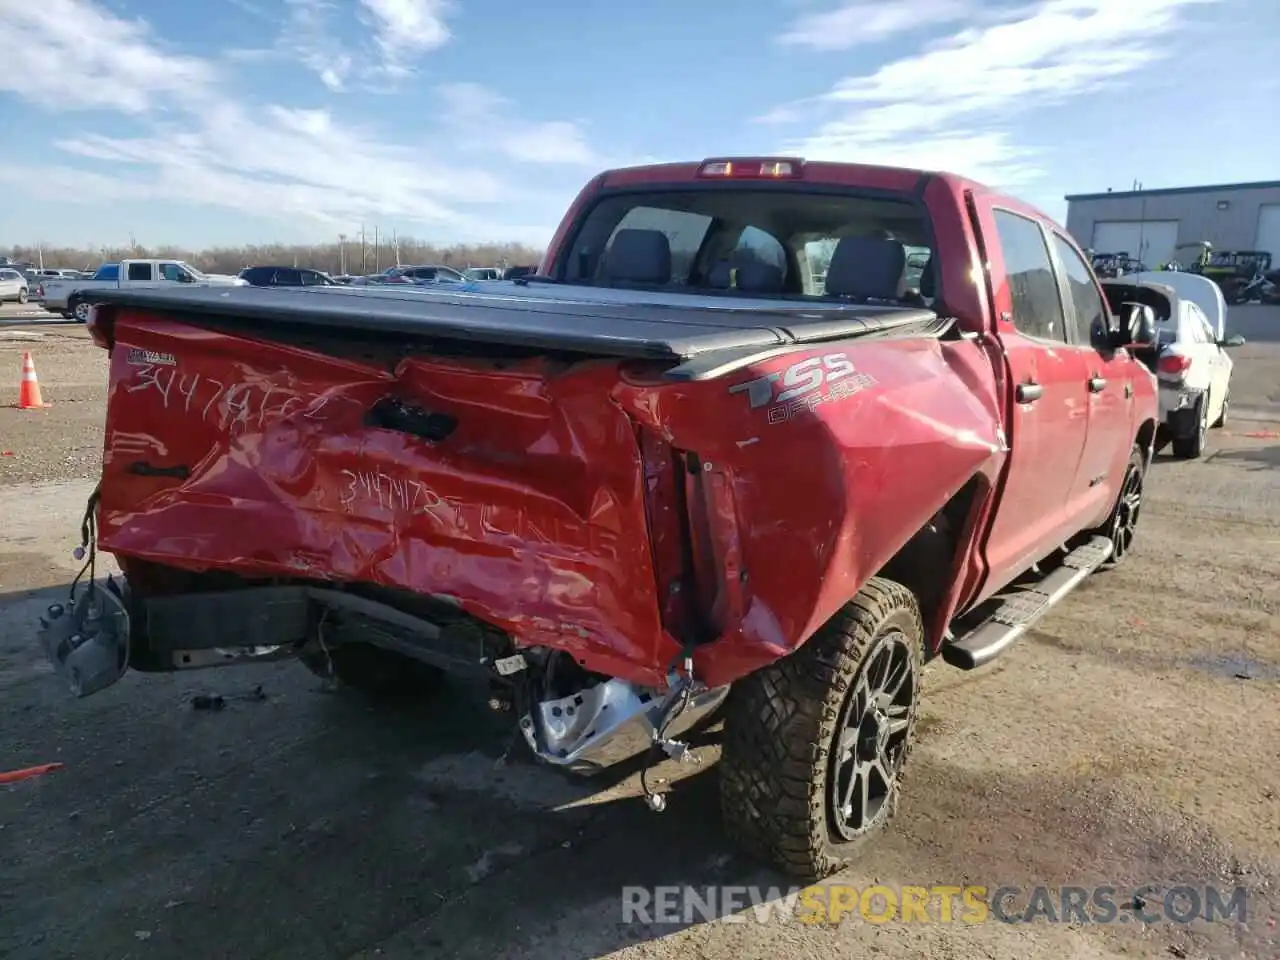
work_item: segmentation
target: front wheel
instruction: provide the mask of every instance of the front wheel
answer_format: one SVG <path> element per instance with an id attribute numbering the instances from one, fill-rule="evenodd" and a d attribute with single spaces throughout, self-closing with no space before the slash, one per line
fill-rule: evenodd
<path id="1" fill-rule="evenodd" d="M 918 601 L 911 591 L 893 581 L 873 577 L 856 597 L 795 652 L 735 683 L 725 708 L 725 733 L 719 769 L 723 820 L 731 840 L 746 852 L 803 881 L 817 881 L 847 865 L 896 812 L 902 771 L 914 740 L 923 660 L 924 630 Z"/>
<path id="2" fill-rule="evenodd" d="M 88 321 L 91 309 L 91 304 L 74 298 L 69 304 L 74 319 L 82 323 L 87 323 Z"/>
<path id="3" fill-rule="evenodd" d="M 1219 429 L 1225 427 L 1227 421 L 1229 408 L 1229 393 L 1224 397 L 1221 410 L 1219 416 L 1216 421 L 1212 424 L 1212 428 Z"/>
<path id="4" fill-rule="evenodd" d="M 1090 532 L 1094 535 L 1104 536 L 1111 541 L 1112 551 L 1104 566 L 1109 568 L 1117 566 L 1126 559 L 1134 542 L 1142 504 L 1146 462 L 1145 454 L 1140 445 L 1134 445 L 1126 469 L 1119 494 L 1106 523 L 1100 528 Z"/>

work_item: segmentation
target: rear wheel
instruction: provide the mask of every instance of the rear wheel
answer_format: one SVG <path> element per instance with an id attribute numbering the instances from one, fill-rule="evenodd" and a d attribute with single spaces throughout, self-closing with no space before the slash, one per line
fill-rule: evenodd
<path id="1" fill-rule="evenodd" d="M 852 601 L 794 653 L 735 683 L 725 708 L 724 743 L 719 767 L 723 816 L 728 834 L 739 848 L 791 875 L 807 881 L 822 879 L 849 863 L 896 812 L 902 771 L 914 740 L 923 657 L 924 629 L 916 596 L 896 582 L 873 577 Z"/>
<path id="2" fill-rule="evenodd" d="M 1172 444 L 1173 452 L 1175 456 L 1181 459 L 1197 459 L 1203 457 L 1207 444 L 1207 432 L 1209 428 L 1208 414 L 1209 408 L 1209 396 L 1206 394 L 1201 396 L 1197 404 L 1196 411 L 1195 428 L 1189 436 L 1183 437 L 1174 437 Z"/>
<path id="3" fill-rule="evenodd" d="M 17 297 L 19 304 L 25 304 L 28 300 L 28 291 L 25 287 L 19 289 Z"/>
<path id="4" fill-rule="evenodd" d="M 89 303 L 73 298 L 68 305 L 74 318 L 78 321 L 84 323 L 88 322 L 91 306 Z"/>
<path id="5" fill-rule="evenodd" d="M 440 683 L 443 673 L 436 668 L 400 654 L 364 643 L 346 643 L 326 650 L 304 654 L 300 659 L 311 672 L 337 686 L 351 689 L 366 695 L 381 698 L 408 697 L 430 692 Z"/>

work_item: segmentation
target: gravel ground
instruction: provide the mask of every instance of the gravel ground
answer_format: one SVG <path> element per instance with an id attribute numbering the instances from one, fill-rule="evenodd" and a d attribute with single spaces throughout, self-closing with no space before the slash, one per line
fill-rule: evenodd
<path id="1" fill-rule="evenodd" d="M 701 748 L 706 763 L 676 786 L 668 813 L 655 817 L 638 800 L 634 775 L 593 784 L 521 764 L 494 766 L 510 741 L 506 726 L 483 711 L 479 692 L 458 686 L 425 707 L 374 707 L 326 692 L 301 668 L 290 664 L 148 679 L 133 675 L 87 702 L 67 699 L 36 652 L 30 624 L 70 578 L 78 519 L 97 467 L 106 366 L 78 328 L 61 327 L 35 342 L 0 341 L 0 390 L 16 392 L 22 349 L 32 349 L 49 410 L 0 412 L 0 769 L 58 760 L 65 769 L 0 790 L 0 956 L 19 958 L 480 958 L 772 958 L 780 956 L 918 958 L 1280 958 L 1280 951 L 1280 483 L 1280 309 L 1233 312 L 1232 327 L 1252 340 L 1236 356 L 1232 423 L 1212 435 L 1210 457 L 1192 464 L 1158 458 L 1150 476 L 1139 547 L 1125 567 L 1090 580 L 1011 653 L 985 672 L 965 675 L 938 664 L 927 671 L 922 733 L 899 818 L 860 864 L 840 878 L 854 884 L 1137 885 L 1145 882 L 1242 885 L 1250 891 L 1248 924 L 871 924 L 852 918 L 835 930 L 779 920 L 766 925 L 713 922 L 652 926 L 622 922 L 622 885 L 786 883 L 727 854 L 716 811 L 714 744 Z M 232 700 L 220 714 L 192 711 L 193 692 L 234 694 L 262 684 L 265 700 Z"/>

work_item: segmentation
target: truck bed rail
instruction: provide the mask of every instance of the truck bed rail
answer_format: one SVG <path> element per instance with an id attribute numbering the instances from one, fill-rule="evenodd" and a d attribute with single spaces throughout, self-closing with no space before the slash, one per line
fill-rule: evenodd
<path id="1" fill-rule="evenodd" d="M 238 328 L 247 333 L 275 325 L 313 333 L 393 334 L 429 340 L 455 340 L 615 358 L 665 360 L 681 364 L 698 359 L 702 369 L 714 355 L 740 355 L 875 335 L 940 336 L 951 326 L 931 310 L 908 307 L 788 301 L 656 293 L 549 286 L 530 294 L 516 284 L 503 284 L 510 292 L 357 289 L 339 288 L 279 290 L 259 287 L 90 290 L 84 295 L 91 303 L 156 311 L 191 324 Z"/>

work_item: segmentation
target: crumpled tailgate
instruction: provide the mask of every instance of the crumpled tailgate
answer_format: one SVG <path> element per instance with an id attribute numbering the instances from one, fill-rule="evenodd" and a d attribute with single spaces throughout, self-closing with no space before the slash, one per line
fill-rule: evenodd
<path id="1" fill-rule="evenodd" d="M 191 570 L 227 570 L 246 576 L 365 582 L 454 598 L 465 610 L 528 641 L 592 654 L 595 668 L 655 680 L 661 671 L 636 671 L 667 658 L 675 648 L 660 624 L 646 523 L 643 475 L 634 425 L 609 396 L 618 376 L 612 360 L 580 364 L 561 374 L 544 358 L 508 362 L 328 353 L 302 345 L 266 342 L 123 310 L 116 319 L 99 520 L 100 546 L 110 552 Z"/>

